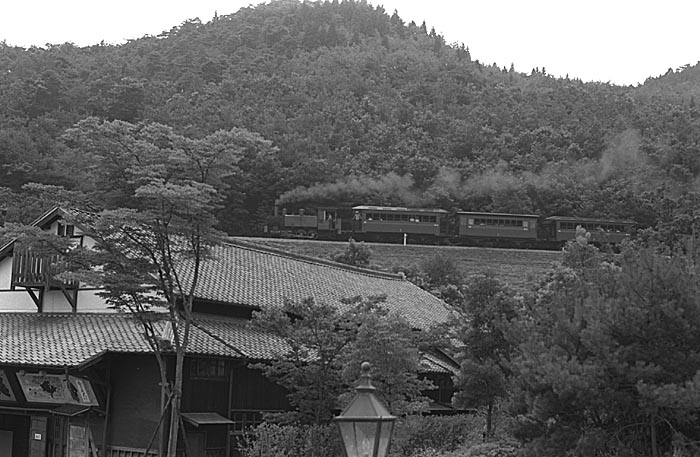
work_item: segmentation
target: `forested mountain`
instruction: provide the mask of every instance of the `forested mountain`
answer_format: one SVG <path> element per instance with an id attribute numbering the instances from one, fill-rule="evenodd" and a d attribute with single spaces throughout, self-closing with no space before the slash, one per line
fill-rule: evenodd
<path id="1" fill-rule="evenodd" d="M 399 16 L 359 1 L 332 1 L 311 3 L 283 0 L 218 17 L 207 23 L 189 20 L 156 37 L 150 35 L 118 46 L 102 44 L 80 48 L 69 43 L 26 49 L 0 44 L 0 187 L 0 206 L 5 205 L 9 221 L 33 217 L 26 208 L 47 204 L 33 201 L 26 183 L 37 182 L 78 190 L 89 184 L 90 158 L 84 144 L 72 141 L 83 120 L 96 117 L 126 135 L 134 129 L 117 129 L 122 123 L 169 126 L 176 135 L 204 144 L 216 131 L 237 129 L 271 142 L 271 152 L 262 154 L 246 145 L 221 216 L 222 228 L 232 234 L 254 233 L 276 202 L 290 206 L 316 203 L 397 204 L 554 215 L 603 216 L 634 219 L 646 227 L 669 221 L 700 207 L 693 191 L 700 175 L 700 115 L 695 99 L 700 87 L 700 66 L 690 66 L 650 80 L 636 88 L 550 77 L 543 68 L 524 72 L 473 61 L 466 44 L 450 44 L 424 24 L 405 23 Z"/>

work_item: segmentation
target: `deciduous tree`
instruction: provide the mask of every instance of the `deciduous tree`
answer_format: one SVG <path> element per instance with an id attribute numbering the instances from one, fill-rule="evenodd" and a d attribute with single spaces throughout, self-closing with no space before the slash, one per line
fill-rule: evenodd
<path id="1" fill-rule="evenodd" d="M 188 348 L 192 309 L 201 264 L 208 258 L 209 248 L 220 240 L 221 234 L 216 230 L 217 214 L 226 185 L 225 180 L 236 173 L 238 162 L 245 152 L 255 150 L 262 155 L 269 150 L 269 143 L 245 130 L 220 131 L 200 139 L 193 139 L 179 135 L 167 126 L 159 124 L 132 124 L 121 121 L 106 122 L 90 117 L 67 131 L 64 138 L 71 154 L 81 158 L 80 165 L 87 174 L 78 187 L 95 202 L 102 202 L 107 208 L 96 205 L 85 210 L 69 208 L 66 215 L 68 222 L 78 225 L 95 244 L 67 251 L 68 275 L 101 288 L 108 304 L 119 310 L 131 313 L 142 325 L 159 364 L 164 395 L 162 404 L 164 415 L 169 405 L 170 416 L 166 455 L 174 457 L 181 425 L 180 408 L 185 354 Z M 174 354 L 174 370 L 167 369 L 165 352 Z"/>
<path id="2" fill-rule="evenodd" d="M 368 361 L 374 366 L 373 382 L 378 388 L 378 393 L 396 414 L 426 411 L 428 403 L 421 393 L 433 384 L 419 377 L 419 348 L 422 338 L 400 317 L 389 313 L 382 307 L 383 297 L 355 297 L 344 300 L 343 311 L 339 311 L 338 304 L 320 303 L 310 298 L 301 302 L 287 302 L 283 308 L 270 308 L 255 314 L 252 325 L 286 340 L 290 348 L 271 363 L 254 365 L 289 391 L 288 398 L 297 411 L 277 418 L 283 420 L 297 420 L 307 423 L 323 424 L 330 420 L 342 403 L 346 401 L 359 376 L 361 362 Z"/>

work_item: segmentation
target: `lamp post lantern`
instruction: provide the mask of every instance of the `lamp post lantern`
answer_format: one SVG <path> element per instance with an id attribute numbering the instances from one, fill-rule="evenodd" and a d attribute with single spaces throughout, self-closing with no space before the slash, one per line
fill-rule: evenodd
<path id="1" fill-rule="evenodd" d="M 374 395 L 375 388 L 370 381 L 370 365 L 367 361 L 361 364 L 362 375 L 356 389 L 357 393 L 348 406 L 334 420 L 338 425 L 344 448 L 347 457 L 387 457 L 394 422 L 397 418 L 391 415 L 384 405 Z"/>

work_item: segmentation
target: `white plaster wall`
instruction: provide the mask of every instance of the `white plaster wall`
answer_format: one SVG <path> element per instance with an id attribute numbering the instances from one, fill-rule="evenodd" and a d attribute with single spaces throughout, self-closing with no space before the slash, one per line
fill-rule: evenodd
<path id="1" fill-rule="evenodd" d="M 12 267 L 12 257 L 7 257 L 4 259 L 0 260 L 0 291 L 4 290 L 8 290 L 10 288 Z"/>
<path id="2" fill-rule="evenodd" d="M 10 289 L 12 266 L 12 257 L 7 257 L 4 259 L 0 260 L 0 312 L 36 312 L 37 308 L 29 293 L 23 288 Z M 97 295 L 98 290 L 90 289 L 84 289 L 78 291 L 78 304 L 77 308 L 78 312 L 115 312 L 107 307 L 104 300 Z M 51 290 L 46 293 L 44 297 L 44 312 L 71 312 L 72 310 L 66 298 L 60 290 Z"/>
<path id="3" fill-rule="evenodd" d="M 37 307 L 28 292 L 23 288 L 11 289 L 12 256 L 0 260 L 0 312 L 37 312 Z M 105 301 L 97 295 L 100 290 L 90 289 L 78 290 L 78 299 L 77 312 L 115 312 L 114 310 L 107 308 Z M 59 290 L 50 290 L 44 296 L 44 312 L 72 312 L 70 305 L 63 293 Z M 93 239 L 85 237 L 82 241 L 84 246 L 91 247 L 95 244 Z M 48 230 L 57 233 L 58 222 L 54 222 Z M 76 227 L 75 236 L 83 235 L 81 231 Z"/>
<path id="4" fill-rule="evenodd" d="M 37 312 L 37 307 L 28 292 L 22 288 L 18 288 L 14 291 L 6 290 L 0 290 L 0 312 Z M 78 299 L 77 312 L 106 313 L 111 313 L 116 311 L 107 308 L 104 300 L 97 295 L 98 290 L 80 290 L 78 293 Z M 44 295 L 44 312 L 72 312 L 70 305 L 66 298 L 60 290 L 51 290 Z"/>
<path id="5" fill-rule="evenodd" d="M 12 291 L 4 289 L 0 291 L 0 312 L 37 312 L 37 308 L 27 291 L 20 290 Z"/>

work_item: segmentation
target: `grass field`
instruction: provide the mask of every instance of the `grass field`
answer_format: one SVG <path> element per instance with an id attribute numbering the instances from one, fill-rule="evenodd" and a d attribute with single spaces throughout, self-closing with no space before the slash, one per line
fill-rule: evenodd
<path id="1" fill-rule="evenodd" d="M 389 271 L 395 266 L 407 267 L 413 265 L 420 265 L 423 260 L 435 256 L 448 256 L 454 259 L 460 270 L 467 275 L 489 271 L 501 280 L 520 290 L 528 289 L 530 285 L 561 260 L 561 252 L 552 251 L 444 246 L 408 245 L 372 243 L 365 243 L 371 250 L 370 260 L 372 268 Z M 252 242 L 298 254 L 330 260 L 332 254 L 345 250 L 348 243 L 337 242 L 268 238 L 239 238 L 244 241 Z"/>

